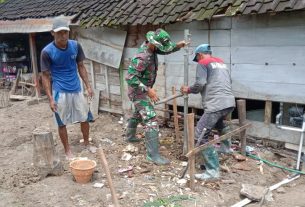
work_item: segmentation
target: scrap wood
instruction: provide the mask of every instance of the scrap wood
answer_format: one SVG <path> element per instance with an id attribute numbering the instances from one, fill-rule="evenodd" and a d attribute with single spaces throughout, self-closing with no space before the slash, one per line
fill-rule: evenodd
<path id="1" fill-rule="evenodd" d="M 207 143 L 195 148 L 189 152 L 184 156 L 189 157 L 193 156 L 202 150 L 205 149 L 210 146 L 219 142 L 230 138 L 231 136 L 241 132 L 242 131 L 251 126 L 251 123 L 247 123 L 247 124 L 243 126 L 229 132 L 221 136 L 217 139 L 212 140 Z"/>
<path id="2" fill-rule="evenodd" d="M 98 151 L 101 161 L 102 166 L 105 171 L 105 172 L 107 179 L 109 187 L 111 191 L 112 196 L 112 200 L 115 207 L 119 207 L 120 206 L 119 204 L 117 195 L 115 190 L 114 187 L 111 176 L 107 160 L 106 159 L 104 152 L 102 148 L 99 148 Z"/>

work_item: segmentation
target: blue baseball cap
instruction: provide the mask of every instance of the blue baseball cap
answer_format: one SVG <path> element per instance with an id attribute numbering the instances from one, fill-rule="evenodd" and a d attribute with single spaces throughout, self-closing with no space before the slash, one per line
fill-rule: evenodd
<path id="1" fill-rule="evenodd" d="M 197 54 L 200 53 L 206 54 L 210 54 L 212 53 L 211 48 L 209 44 L 202 44 L 198 46 L 195 50 L 195 56 L 193 60 L 193 61 L 198 62 L 197 58 Z"/>

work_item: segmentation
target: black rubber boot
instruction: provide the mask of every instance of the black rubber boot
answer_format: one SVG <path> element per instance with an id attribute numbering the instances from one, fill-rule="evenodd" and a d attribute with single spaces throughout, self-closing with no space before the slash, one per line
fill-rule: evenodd
<path id="1" fill-rule="evenodd" d="M 160 155 L 159 150 L 159 144 L 158 131 L 154 130 L 150 130 L 150 131 L 145 132 L 146 145 L 147 153 L 147 160 L 151 161 L 158 165 L 166 165 L 170 163 L 170 161 Z"/>

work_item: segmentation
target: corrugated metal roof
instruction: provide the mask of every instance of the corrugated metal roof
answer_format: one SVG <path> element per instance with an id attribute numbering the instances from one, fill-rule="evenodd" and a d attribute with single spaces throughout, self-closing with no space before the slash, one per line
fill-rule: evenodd
<path id="1" fill-rule="evenodd" d="M 111 26 L 116 25 L 142 25 L 151 24 L 155 25 L 172 23 L 182 21 L 206 20 L 215 15 L 223 14 L 228 16 L 254 14 L 260 14 L 270 12 L 278 12 L 300 10 L 305 8 L 305 0 L 84 0 L 9 0 L 5 3 L 0 5 L 0 20 L 14 20 L 32 18 L 42 18 L 58 16 L 62 14 L 66 16 L 76 15 L 74 21 L 80 21 L 81 25 L 85 27 Z"/>

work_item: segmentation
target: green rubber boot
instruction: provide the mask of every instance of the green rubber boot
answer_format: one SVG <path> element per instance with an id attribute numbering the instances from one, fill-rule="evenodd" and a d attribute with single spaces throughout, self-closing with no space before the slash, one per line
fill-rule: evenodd
<path id="1" fill-rule="evenodd" d="M 234 152 L 233 151 L 231 148 L 231 139 L 229 139 L 221 141 L 220 146 L 219 152 L 222 153 L 226 154 L 230 154 Z M 227 126 L 220 131 L 220 135 L 223 135 L 229 132 L 230 130 L 230 128 L 231 127 Z"/>
<path id="2" fill-rule="evenodd" d="M 204 150 L 201 151 L 203 159 L 205 163 L 205 167 L 206 169 L 204 173 L 200 174 L 195 174 L 195 178 L 199 180 L 208 181 L 210 181 L 218 179 L 220 177 L 219 166 L 219 161 L 217 152 L 215 151 L 214 147 L 209 147 Z"/>
<path id="3" fill-rule="evenodd" d="M 167 159 L 161 156 L 159 152 L 159 144 L 158 131 L 154 130 L 150 130 L 150 131 L 145 132 L 146 145 L 147 155 L 147 160 L 151 161 L 158 165 L 166 165 L 170 163 L 171 162 Z"/>
<path id="4" fill-rule="evenodd" d="M 138 122 L 132 118 L 128 120 L 128 123 L 126 131 L 126 138 L 128 142 L 140 142 L 141 140 L 136 137 L 136 133 Z"/>

